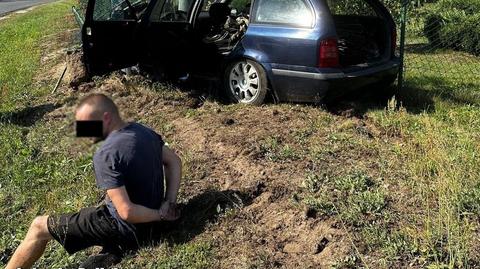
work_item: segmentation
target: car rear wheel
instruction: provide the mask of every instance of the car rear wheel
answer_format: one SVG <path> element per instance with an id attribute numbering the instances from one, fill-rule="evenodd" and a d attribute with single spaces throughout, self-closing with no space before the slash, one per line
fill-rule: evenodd
<path id="1" fill-rule="evenodd" d="M 267 80 L 265 70 L 257 63 L 250 60 L 240 60 L 229 65 L 225 71 L 225 86 L 227 94 L 233 102 L 255 105 L 260 105 L 264 102 L 267 91 Z"/>

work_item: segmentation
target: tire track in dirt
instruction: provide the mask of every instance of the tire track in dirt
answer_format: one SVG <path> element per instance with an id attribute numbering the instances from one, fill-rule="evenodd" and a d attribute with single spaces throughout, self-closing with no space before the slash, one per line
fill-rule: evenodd
<path id="1" fill-rule="evenodd" d="M 246 134 L 251 134 L 255 139 L 257 130 L 250 129 L 249 126 L 257 124 L 266 124 L 262 120 L 246 119 L 255 121 L 246 126 L 241 124 L 225 127 L 224 121 L 207 117 L 200 120 L 188 118 L 179 118 L 173 121 L 176 132 L 175 138 L 182 153 L 187 151 L 208 162 L 209 172 L 204 181 L 197 181 L 193 184 L 184 186 L 186 193 L 193 193 L 189 188 L 194 188 L 196 192 L 210 188 L 225 190 L 250 190 L 257 187 L 258 197 L 255 197 L 251 204 L 239 210 L 235 216 L 221 219 L 217 225 L 212 225 L 206 233 L 212 233 L 217 247 L 220 268 L 245 268 L 253 264 L 266 268 L 280 267 L 289 268 L 327 268 L 335 261 L 350 254 L 352 249 L 338 223 L 332 219 L 322 220 L 307 217 L 301 208 L 292 204 L 291 198 L 299 179 L 293 179 L 289 169 L 279 169 L 279 165 L 256 160 L 246 144 L 240 138 Z M 282 129 L 283 125 L 275 127 Z M 256 108 L 244 108 L 250 110 Z"/>

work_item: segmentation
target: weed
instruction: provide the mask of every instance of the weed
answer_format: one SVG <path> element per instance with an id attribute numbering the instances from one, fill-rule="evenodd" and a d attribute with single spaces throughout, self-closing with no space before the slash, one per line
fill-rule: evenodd
<path id="1" fill-rule="evenodd" d="M 299 156 L 296 150 L 293 149 L 293 147 L 287 144 L 283 145 L 281 141 L 278 137 L 274 136 L 270 136 L 263 140 L 260 144 L 260 152 L 267 160 L 275 162 L 278 161 L 283 161 L 296 159 Z"/>
<path id="2" fill-rule="evenodd" d="M 306 177 L 303 184 L 306 189 L 310 192 L 313 193 L 317 193 L 315 192 L 319 191 L 322 186 L 322 185 L 327 184 L 330 180 L 329 175 L 326 173 L 319 174 L 309 173 Z"/>
<path id="3" fill-rule="evenodd" d="M 346 192 L 351 194 L 365 191 L 371 187 L 374 186 L 374 181 L 368 176 L 363 173 L 359 172 L 356 172 L 356 173 L 342 177 L 340 177 L 336 178 L 335 183 L 335 187 L 339 189 L 341 191 Z"/>
<path id="4" fill-rule="evenodd" d="M 330 267 L 333 269 L 354 269 L 364 268 L 362 265 L 361 260 L 358 256 L 354 254 L 351 254 L 347 256 L 340 260 L 339 260 Z"/>
<path id="5" fill-rule="evenodd" d="M 324 194 L 319 196 L 318 198 L 314 198 L 313 196 L 307 196 L 303 201 L 307 206 L 309 210 L 314 210 L 312 211 L 316 213 L 314 214 L 319 214 L 323 216 L 332 216 L 336 214 L 335 206 L 334 205 L 331 200 L 329 196 L 324 193 Z"/>

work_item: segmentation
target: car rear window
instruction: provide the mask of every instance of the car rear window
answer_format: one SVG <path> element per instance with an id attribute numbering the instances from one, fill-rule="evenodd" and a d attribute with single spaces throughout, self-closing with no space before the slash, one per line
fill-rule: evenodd
<path id="1" fill-rule="evenodd" d="M 363 16 L 378 17 L 378 15 L 373 7 L 372 7 L 364 0 L 326 0 L 327 4 L 329 7 L 332 15 L 344 15 L 359 16 Z"/>
<path id="2" fill-rule="evenodd" d="M 254 18 L 255 22 L 260 23 L 282 24 L 293 25 L 304 27 L 311 27 L 313 24 L 313 13 L 309 4 L 308 4 L 303 0 L 259 0 L 256 5 L 257 7 Z"/>

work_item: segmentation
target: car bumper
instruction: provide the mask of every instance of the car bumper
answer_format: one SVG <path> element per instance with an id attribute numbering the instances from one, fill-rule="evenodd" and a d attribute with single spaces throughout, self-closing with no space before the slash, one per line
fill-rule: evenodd
<path id="1" fill-rule="evenodd" d="M 279 68 L 272 66 L 271 72 L 272 78 L 272 85 L 279 99 L 283 101 L 308 102 L 320 102 L 326 94 L 334 92 L 336 94 L 344 93 L 367 86 L 385 81 L 393 81 L 396 77 L 398 73 L 400 65 L 398 59 L 393 59 L 386 63 L 368 67 L 360 67 L 339 71 L 332 68 L 329 73 L 319 69 L 306 71 L 291 70 Z"/>

